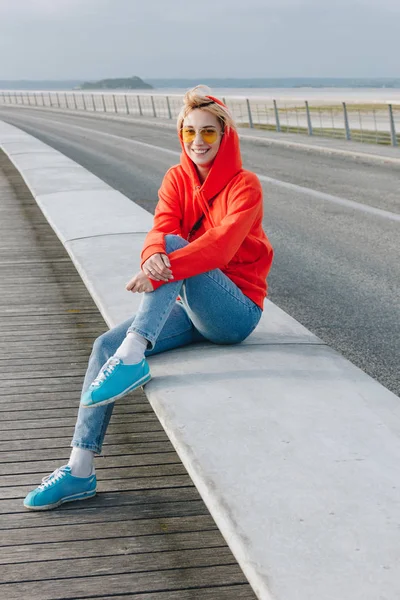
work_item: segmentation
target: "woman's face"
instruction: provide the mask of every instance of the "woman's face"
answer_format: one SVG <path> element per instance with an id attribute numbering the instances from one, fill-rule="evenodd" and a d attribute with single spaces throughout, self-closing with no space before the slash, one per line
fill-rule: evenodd
<path id="1" fill-rule="evenodd" d="M 217 154 L 222 138 L 222 128 L 216 116 L 205 110 L 199 109 L 193 109 L 184 120 L 182 126 L 186 131 L 195 133 L 194 141 L 186 142 L 183 138 L 183 144 L 186 152 L 190 159 L 201 169 L 210 169 Z M 212 138 L 212 132 L 216 131 L 216 140 L 210 143 L 204 140 L 201 134 L 202 129 L 207 139 L 207 134 Z"/>

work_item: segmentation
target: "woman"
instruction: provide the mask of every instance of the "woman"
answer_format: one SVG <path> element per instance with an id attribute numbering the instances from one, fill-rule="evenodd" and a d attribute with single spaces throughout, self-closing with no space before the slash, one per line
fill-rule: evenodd
<path id="1" fill-rule="evenodd" d="M 228 109 L 219 99 L 203 93 L 200 86 L 185 94 L 183 107 L 178 118 L 178 133 L 182 147 L 180 164 L 169 169 L 162 183 L 152 229 L 146 237 L 141 256 L 141 269 L 127 284 L 127 290 L 144 294 L 139 310 L 135 317 L 99 337 L 94 344 L 84 383 L 80 409 L 72 443 L 73 448 L 68 465 L 58 468 L 24 499 L 25 507 L 32 510 L 48 510 L 66 502 L 90 497 L 96 494 L 96 477 L 93 464 L 95 455 L 100 453 L 115 400 L 149 381 L 150 373 L 146 356 L 207 339 L 216 344 L 236 344 L 247 338 L 259 322 L 267 290 L 266 277 L 272 264 L 273 250 L 262 228 L 263 206 L 261 185 L 256 175 L 242 168 L 238 136 Z"/>

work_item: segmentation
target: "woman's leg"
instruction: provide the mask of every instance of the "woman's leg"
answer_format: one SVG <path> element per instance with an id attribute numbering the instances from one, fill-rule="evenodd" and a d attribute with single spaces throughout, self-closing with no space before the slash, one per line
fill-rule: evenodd
<path id="1" fill-rule="evenodd" d="M 100 454 L 105 434 L 113 410 L 114 402 L 106 405 L 87 408 L 80 406 L 74 434 L 71 444 L 74 447 L 90 450 Z M 204 339 L 202 335 L 197 332 L 183 307 L 176 303 L 171 312 L 161 331 L 155 347 L 151 350 L 146 351 L 146 356 L 159 353 Z M 128 329 L 132 323 L 131 318 L 103 334 L 95 340 L 90 358 L 83 385 L 82 394 L 85 393 L 103 365 L 115 353 L 125 337 Z"/>
<path id="2" fill-rule="evenodd" d="M 94 454 L 101 452 L 104 437 L 112 412 L 114 403 L 88 409 L 80 407 L 74 434 L 71 444 L 72 448 L 71 456 L 68 464 L 58 469 L 48 477 L 46 482 L 28 494 L 24 501 L 25 507 L 31 510 L 42 510 L 55 508 L 65 501 L 86 499 L 92 497 L 96 492 L 96 477 L 93 467 Z M 158 353 L 203 339 L 201 335 L 196 331 L 182 306 L 175 304 L 159 336 L 157 343 L 153 349 L 145 353 L 149 355 Z M 100 368 L 115 352 L 125 336 L 128 328 L 132 322 L 132 318 L 102 335 L 95 341 L 89 362 L 83 386 L 83 391 L 87 390 Z"/>
<path id="3" fill-rule="evenodd" d="M 179 293 L 188 315 L 188 322 L 195 324 L 195 329 L 205 338 L 216 343 L 232 344 L 244 340 L 256 326 L 262 313 L 261 309 L 253 302 L 221 271 L 218 269 L 183 280 L 169 282 L 150 293 L 145 293 L 137 314 L 122 344 L 102 368 L 86 392 L 82 395 L 81 404 L 86 407 L 102 406 L 121 398 L 127 393 L 148 382 L 151 378 L 149 366 L 144 356 L 147 343 L 151 350 L 155 348 L 161 332 L 176 306 L 176 299 Z M 176 235 L 166 235 L 165 240 L 168 254 L 189 243 Z"/>
<path id="4" fill-rule="evenodd" d="M 95 342 L 84 381 L 83 391 L 87 390 L 100 368 L 117 350 L 124 338 L 128 329 L 135 331 L 137 327 L 140 334 L 144 334 L 153 346 L 145 355 L 157 353 L 205 339 L 221 344 L 225 343 L 230 344 L 239 342 L 246 338 L 256 326 L 261 315 L 261 310 L 250 300 L 218 269 L 180 282 L 172 282 L 160 288 L 152 294 L 145 294 L 140 309 L 132 324 L 130 319 L 99 337 Z M 41 486 L 29 494 L 24 503 L 26 507 L 35 510 L 55 507 L 65 501 L 82 499 L 93 496 L 97 487 L 94 472 L 89 477 L 73 476 L 68 468 L 62 467 L 49 476 L 46 486 Z M 80 408 L 74 436 L 71 445 L 78 451 L 100 453 L 105 433 L 113 408 L 112 404 L 87 409 Z M 187 243 L 177 236 L 167 236 L 167 246 L 169 253 Z M 177 294 L 181 295 L 181 303 L 175 302 Z M 156 317 L 156 326 L 151 320 Z M 71 491 L 76 492 L 72 498 Z M 49 503 L 44 507 L 43 502 Z"/>
<path id="5" fill-rule="evenodd" d="M 175 305 L 177 296 L 181 296 L 181 301 L 188 315 L 188 320 L 197 332 L 197 335 L 219 344 L 226 344 L 237 343 L 244 340 L 256 326 L 262 314 L 261 309 L 247 297 L 243 293 L 221 270 L 217 269 L 180 281 L 170 281 L 151 293 L 144 294 L 143 300 L 133 322 L 127 331 L 133 331 L 150 341 L 151 348 L 155 348 L 163 327 Z M 166 249 L 168 254 L 187 245 L 187 241 L 176 235 L 165 235 Z"/>

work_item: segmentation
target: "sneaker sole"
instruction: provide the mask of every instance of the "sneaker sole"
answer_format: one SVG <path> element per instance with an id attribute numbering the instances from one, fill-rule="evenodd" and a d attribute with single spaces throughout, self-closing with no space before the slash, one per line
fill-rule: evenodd
<path id="1" fill-rule="evenodd" d="M 82 408 L 89 408 L 106 405 L 111 403 L 123 397 L 128 393 L 142 386 L 146 383 L 152 379 L 150 372 L 149 374 L 143 377 L 130 386 L 118 395 L 108 399 L 101 401 L 85 405 L 81 404 Z"/>
<path id="2" fill-rule="evenodd" d="M 88 499 L 96 495 L 96 490 L 92 490 L 87 492 L 80 494 L 72 496 L 66 497 L 53 504 L 38 506 L 31 506 L 24 503 L 24 507 L 29 510 L 36 511 L 52 510 L 64 503 L 82 500 Z"/>

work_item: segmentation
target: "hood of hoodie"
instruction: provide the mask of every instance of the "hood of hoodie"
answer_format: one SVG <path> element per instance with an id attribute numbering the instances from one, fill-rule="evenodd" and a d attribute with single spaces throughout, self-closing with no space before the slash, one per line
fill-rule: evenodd
<path id="1" fill-rule="evenodd" d="M 180 162 L 182 168 L 192 180 L 194 189 L 200 187 L 202 197 L 207 203 L 222 190 L 242 169 L 242 164 L 238 134 L 235 129 L 230 129 L 224 132 L 220 146 L 211 168 L 203 184 L 201 185 L 195 165 L 186 153 L 182 140 L 180 139 L 182 150 Z M 227 109 L 224 103 L 220 100 L 212 96 L 206 96 L 206 97 Z"/>

